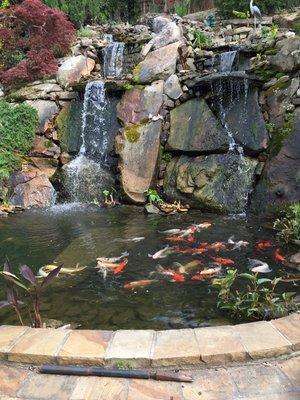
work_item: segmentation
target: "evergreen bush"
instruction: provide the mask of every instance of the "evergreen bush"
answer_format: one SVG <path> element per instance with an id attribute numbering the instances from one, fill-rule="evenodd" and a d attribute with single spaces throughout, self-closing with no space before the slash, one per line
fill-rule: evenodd
<path id="1" fill-rule="evenodd" d="M 1 145 L 0 150 L 0 181 L 8 177 L 11 171 L 18 168 L 20 164 L 22 156 L 26 155 L 33 145 L 38 119 L 38 115 L 36 110 L 25 103 L 18 105 L 11 104 L 4 101 L 0 101 L 0 141 Z"/>

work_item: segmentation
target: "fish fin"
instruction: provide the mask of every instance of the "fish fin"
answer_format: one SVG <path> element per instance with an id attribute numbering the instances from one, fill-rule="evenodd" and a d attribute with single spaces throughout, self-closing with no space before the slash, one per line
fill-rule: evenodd
<path id="1" fill-rule="evenodd" d="M 148 254 L 148 257 L 152 258 L 153 256 L 154 255 Z"/>
<path id="2" fill-rule="evenodd" d="M 121 257 L 125 257 L 129 256 L 129 252 L 127 251 L 125 251 L 125 252 L 121 254 Z"/>

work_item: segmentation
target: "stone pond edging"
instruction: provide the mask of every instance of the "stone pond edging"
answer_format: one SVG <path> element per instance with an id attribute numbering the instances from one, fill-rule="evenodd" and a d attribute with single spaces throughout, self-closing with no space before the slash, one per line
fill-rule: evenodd
<path id="1" fill-rule="evenodd" d="M 243 324 L 232 326 L 226 326 L 159 331 L 147 330 L 124 330 L 112 331 L 90 330 L 70 330 L 40 329 L 18 326 L 0 326 L 0 360 L 14 362 L 36 364 L 47 363 L 63 365 L 111 366 L 134 367 L 181 367 L 193 365 L 222 365 L 234 362 L 271 358 L 290 354 L 300 350 L 300 314 L 295 314 L 269 322 L 263 321 Z"/>

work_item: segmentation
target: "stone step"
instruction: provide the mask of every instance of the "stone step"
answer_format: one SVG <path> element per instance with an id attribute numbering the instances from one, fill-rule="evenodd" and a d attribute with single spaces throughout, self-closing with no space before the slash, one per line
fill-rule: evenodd
<path id="1" fill-rule="evenodd" d="M 300 350 L 300 314 L 294 314 L 269 322 L 263 321 L 231 326 L 227 326 L 159 331 L 147 330 L 120 330 L 116 331 L 84 330 L 35 329 L 30 327 L 10 326 L 0 326 L 0 360 L 22 363 L 37 364 L 46 363 L 64 365 L 106 366 L 113 367 L 124 365 L 131 368 L 150 367 L 181 367 L 195 365 L 225 365 L 234 362 L 244 362 L 248 360 L 266 359 L 289 354 Z"/>

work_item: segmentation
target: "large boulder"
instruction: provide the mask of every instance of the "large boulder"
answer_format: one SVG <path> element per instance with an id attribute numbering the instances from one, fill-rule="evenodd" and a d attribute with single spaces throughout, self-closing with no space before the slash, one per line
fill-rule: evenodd
<path id="1" fill-rule="evenodd" d="M 229 146 L 229 137 L 219 121 L 217 120 L 204 99 L 200 99 L 195 98 L 184 103 L 172 110 L 170 114 L 170 121 L 171 125 L 169 138 L 167 144 L 167 150 L 190 152 L 214 152 L 226 151 Z"/>
<path id="2" fill-rule="evenodd" d="M 158 49 L 166 46 L 170 44 L 181 40 L 183 36 L 182 30 L 176 23 L 171 21 L 170 19 L 166 17 L 159 16 L 153 19 L 153 27 L 154 35 L 152 39 L 145 45 L 142 51 L 142 55 L 144 56 L 152 49 Z"/>
<path id="3" fill-rule="evenodd" d="M 226 153 L 228 154 L 223 154 L 194 157 L 182 156 L 173 158 L 168 165 L 164 181 L 164 192 L 168 199 L 172 201 L 179 200 L 189 204 L 194 207 L 217 212 L 226 213 L 240 213 L 246 210 L 249 195 L 253 188 L 255 177 L 255 169 L 258 163 L 256 160 L 238 155 Z"/>
<path id="4" fill-rule="evenodd" d="M 266 126 L 258 101 L 258 93 L 257 89 L 249 89 L 246 93 L 243 87 L 240 96 L 238 91 L 234 98 L 225 100 L 223 105 L 219 103 L 217 113 L 219 117 L 226 125 L 228 130 L 232 135 L 236 143 L 240 145 L 244 148 L 246 154 L 256 154 L 266 149 L 269 141 L 269 137 Z M 241 89 L 240 86 L 237 87 Z"/>
<path id="5" fill-rule="evenodd" d="M 159 112 L 163 102 L 163 81 L 152 82 L 152 85 L 146 86 L 145 88 L 141 87 L 135 87 L 125 92 L 118 106 L 118 118 L 124 126 L 131 124 L 136 124 L 141 122 L 146 121 L 153 116 L 156 116 Z"/>
<path id="6" fill-rule="evenodd" d="M 270 210 L 274 206 L 284 203 L 291 203 L 300 200 L 300 109 L 298 108 L 295 112 L 295 119 L 293 128 L 289 136 L 283 141 L 282 146 L 279 152 L 265 164 L 262 176 L 258 184 L 255 189 L 251 204 L 252 209 L 257 212 L 262 212 Z"/>
<path id="7" fill-rule="evenodd" d="M 161 120 L 138 124 L 124 128 L 121 135 L 116 138 L 116 150 L 120 157 L 120 161 L 119 165 L 121 182 L 124 194 L 129 201 L 136 204 L 142 204 L 146 201 L 145 193 L 151 186 L 152 182 L 155 177 L 157 164 L 159 153 L 161 126 Z"/>
<path id="8" fill-rule="evenodd" d="M 26 103 L 37 110 L 38 115 L 39 119 L 38 132 L 42 133 L 47 130 L 49 124 L 53 118 L 58 112 L 59 110 L 57 105 L 54 101 L 38 100 L 27 100 Z"/>
<path id="9" fill-rule="evenodd" d="M 170 76 L 175 73 L 178 52 L 178 48 L 180 44 L 179 41 L 164 47 L 158 49 L 149 53 L 143 61 L 136 66 L 133 72 L 133 80 L 137 83 L 150 83 L 156 80 L 166 80 Z"/>
<path id="10" fill-rule="evenodd" d="M 271 66 L 280 71 L 286 72 L 295 71 L 300 68 L 300 40 L 299 36 L 295 36 L 297 37 L 292 37 L 284 39 L 276 43 L 277 54 L 269 57 L 269 59 Z"/>
<path id="11" fill-rule="evenodd" d="M 26 182 L 18 184 L 14 189 L 13 195 L 10 200 L 13 205 L 17 205 L 26 208 L 43 208 L 49 206 L 54 203 L 55 197 L 55 191 L 52 185 L 47 176 L 41 174 Z"/>
<path id="12" fill-rule="evenodd" d="M 95 66 L 95 62 L 93 59 L 86 57 L 82 55 L 71 57 L 66 59 L 59 68 L 57 72 L 57 82 L 64 87 L 70 87 L 75 84 L 79 82 L 81 78 L 89 76 Z"/>

